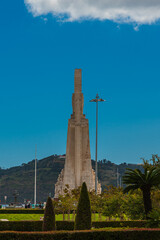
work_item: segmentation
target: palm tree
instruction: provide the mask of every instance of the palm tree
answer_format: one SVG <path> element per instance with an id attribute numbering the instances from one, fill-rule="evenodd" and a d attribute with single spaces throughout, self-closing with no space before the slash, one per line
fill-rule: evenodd
<path id="1" fill-rule="evenodd" d="M 160 186 L 160 168 L 153 167 L 151 168 L 144 168 L 144 173 L 143 173 L 138 169 L 133 170 L 128 168 L 123 177 L 123 183 L 127 185 L 125 189 L 122 191 L 125 193 L 129 192 L 131 190 L 141 189 L 143 196 L 144 207 L 146 216 L 147 218 L 148 213 L 152 210 L 151 191 L 152 188 L 154 187 L 158 187 L 159 184 Z"/>

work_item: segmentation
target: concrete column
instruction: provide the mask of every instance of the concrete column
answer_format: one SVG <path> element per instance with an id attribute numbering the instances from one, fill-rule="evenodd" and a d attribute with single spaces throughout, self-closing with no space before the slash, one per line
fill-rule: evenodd
<path id="1" fill-rule="evenodd" d="M 74 78 L 74 92 L 77 93 L 81 93 L 82 89 L 82 73 L 81 69 L 75 69 Z"/>
<path id="2" fill-rule="evenodd" d="M 77 187 L 81 185 L 81 181 L 82 165 L 82 135 L 81 128 L 80 126 L 76 126 L 75 129 L 75 174 L 76 180 L 75 178 L 76 182 L 75 180 L 76 184 L 76 188 Z"/>

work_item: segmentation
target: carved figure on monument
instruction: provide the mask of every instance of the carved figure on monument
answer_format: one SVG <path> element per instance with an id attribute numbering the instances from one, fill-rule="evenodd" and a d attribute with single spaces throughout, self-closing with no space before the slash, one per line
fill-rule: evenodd
<path id="1" fill-rule="evenodd" d="M 63 194 L 63 190 L 68 183 L 70 189 L 75 189 L 82 185 L 83 182 L 86 182 L 87 187 L 90 191 L 95 189 L 95 173 L 91 165 L 90 145 L 89 138 L 89 126 L 88 121 L 83 113 L 83 109 L 84 101 L 82 90 L 82 86 L 81 69 L 75 69 L 74 80 L 74 92 L 72 96 L 72 102 L 73 112 L 68 122 L 67 144 L 66 151 L 66 157 L 64 169 L 61 172 L 55 185 L 55 198 L 58 198 L 59 194 Z M 99 182 L 97 185 L 97 192 L 101 194 L 101 185 Z"/>

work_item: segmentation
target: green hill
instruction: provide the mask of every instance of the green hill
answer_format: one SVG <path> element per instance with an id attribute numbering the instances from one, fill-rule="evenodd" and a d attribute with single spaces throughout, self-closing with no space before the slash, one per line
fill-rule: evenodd
<path id="1" fill-rule="evenodd" d="M 26 164 L 22 164 L 21 166 L 18 166 L 7 169 L 0 169 L 0 199 L 3 204 L 4 200 L 4 196 L 7 196 L 7 202 L 14 202 L 13 194 L 16 189 L 19 194 L 18 198 L 18 202 L 24 202 L 24 198 L 25 199 L 33 201 L 34 191 L 34 159 Z M 60 157 L 56 155 L 53 155 L 37 161 L 37 202 L 46 201 L 48 194 L 51 193 L 54 197 L 54 185 L 56 182 L 59 174 L 62 168 L 64 167 L 65 159 Z M 99 179 L 102 185 L 102 189 L 107 185 L 112 185 L 116 186 L 117 182 L 117 167 L 121 177 L 123 175 L 127 167 L 134 169 L 135 168 L 142 168 L 141 166 L 134 164 L 127 164 L 125 163 L 118 165 L 104 159 L 98 162 L 98 173 Z M 92 160 L 92 165 L 94 169 L 95 166 L 95 161 Z"/>

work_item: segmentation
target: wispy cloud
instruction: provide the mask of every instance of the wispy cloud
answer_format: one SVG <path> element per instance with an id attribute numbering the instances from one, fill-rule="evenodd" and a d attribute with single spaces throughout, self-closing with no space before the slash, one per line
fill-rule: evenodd
<path id="1" fill-rule="evenodd" d="M 34 16 L 46 15 L 49 13 L 53 14 L 56 17 L 68 21 L 76 21 L 90 19 L 106 20 L 110 20 L 121 23 L 128 23 L 133 22 L 139 24 L 152 24 L 160 19 L 160 0 L 24 0 L 27 7 L 29 11 L 33 13 Z"/>

